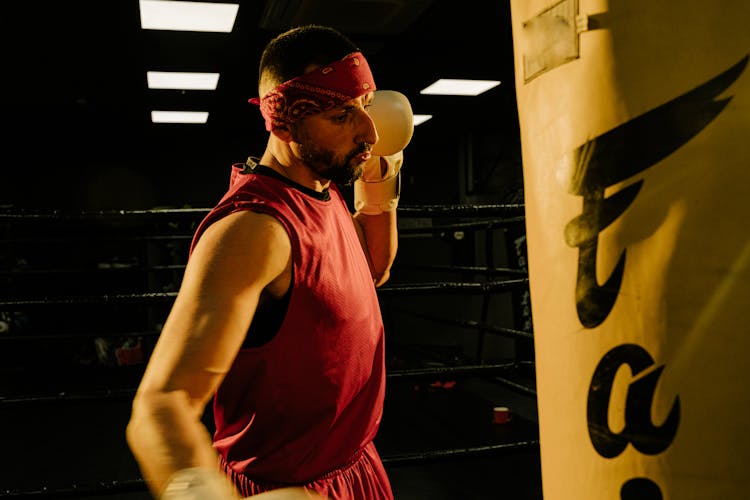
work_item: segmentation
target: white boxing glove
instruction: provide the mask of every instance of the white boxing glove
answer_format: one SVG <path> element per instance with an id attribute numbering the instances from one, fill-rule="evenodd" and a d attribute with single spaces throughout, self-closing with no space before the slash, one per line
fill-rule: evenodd
<path id="1" fill-rule="evenodd" d="M 373 157 L 367 162 L 362 177 L 354 183 L 354 207 L 356 211 L 368 215 L 373 215 L 396 210 L 400 196 L 401 183 L 400 172 L 403 161 L 403 151 L 410 141 L 414 130 L 412 109 L 406 96 L 397 91 L 385 90 L 376 90 L 369 109 L 369 113 L 375 125 L 379 138 L 372 150 Z"/>
<path id="2" fill-rule="evenodd" d="M 379 139 L 373 146 L 372 154 L 376 156 L 389 156 L 405 149 L 411 139 L 414 129 L 412 109 L 407 97 L 400 92 L 389 90 L 375 90 L 373 100 L 369 107 L 368 111 L 378 133 Z"/>

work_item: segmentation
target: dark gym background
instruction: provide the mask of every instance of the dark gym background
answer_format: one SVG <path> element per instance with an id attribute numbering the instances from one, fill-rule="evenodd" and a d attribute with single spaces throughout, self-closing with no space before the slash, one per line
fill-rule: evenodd
<path id="1" fill-rule="evenodd" d="M 532 342 L 530 335 L 500 335 L 496 330 L 532 332 L 525 275 L 522 168 L 514 85 L 509 3 L 504 0 L 292 0 L 242 1 L 232 34 L 141 31 L 137 0 L 69 1 L 6 6 L 6 128 L 0 179 L 0 280 L 0 497 L 148 498 L 124 439 L 130 399 L 145 365 L 118 356 L 138 345 L 146 356 L 168 311 L 169 295 L 178 288 L 190 233 L 203 213 L 219 199 L 227 186 L 230 164 L 262 152 L 267 138 L 259 112 L 246 101 L 256 95 L 257 63 L 268 38 L 294 24 L 317 22 L 340 28 L 360 46 L 370 61 L 379 88 L 406 93 L 415 113 L 434 116 L 417 127 L 405 154 L 399 252 L 388 289 L 380 293 L 389 344 L 389 369 L 393 372 L 425 368 L 425 376 L 391 377 L 379 443 L 398 499 L 541 499 Z M 221 72 L 217 91 L 148 90 L 146 70 Z M 423 96 L 418 91 L 440 77 L 500 80 L 502 84 L 476 97 Z M 199 109 L 211 112 L 205 125 L 151 124 L 150 109 Z M 492 424 L 492 406 L 509 406 L 513 418 L 509 424 Z M 409 287 L 416 283 L 474 284 L 419 293 Z M 503 205 L 490 210 L 460 210 L 464 206 Z M 473 371 L 439 371 L 462 366 L 480 367 Z M 481 369 L 512 362 L 512 370 Z M 435 205 L 458 207 L 446 213 Z"/>

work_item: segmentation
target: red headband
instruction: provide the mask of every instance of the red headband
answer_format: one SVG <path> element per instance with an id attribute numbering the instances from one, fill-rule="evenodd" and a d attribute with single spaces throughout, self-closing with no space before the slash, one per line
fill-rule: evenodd
<path id="1" fill-rule="evenodd" d="M 366 59 L 360 52 L 355 52 L 335 62 L 280 84 L 261 98 L 252 98 L 248 102 L 260 106 L 261 113 L 265 120 L 266 130 L 269 131 L 280 126 L 290 125 L 300 119 L 332 109 L 350 100 L 376 89 L 373 77 Z"/>

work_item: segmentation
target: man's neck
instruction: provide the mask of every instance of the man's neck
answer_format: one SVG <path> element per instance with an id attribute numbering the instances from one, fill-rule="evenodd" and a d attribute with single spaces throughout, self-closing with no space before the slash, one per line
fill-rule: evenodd
<path id="1" fill-rule="evenodd" d="M 314 172 L 303 162 L 292 154 L 289 150 L 278 152 L 273 151 L 271 147 L 268 147 L 261 158 L 259 163 L 272 169 L 281 175 L 301 185 L 318 192 L 322 192 L 330 186 L 330 180 L 321 178 Z"/>

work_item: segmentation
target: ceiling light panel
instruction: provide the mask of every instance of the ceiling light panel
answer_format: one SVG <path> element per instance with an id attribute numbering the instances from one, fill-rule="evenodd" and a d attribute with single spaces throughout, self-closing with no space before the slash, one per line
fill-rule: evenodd
<path id="1" fill-rule="evenodd" d="M 422 114 L 414 114 L 413 117 L 413 125 L 416 126 L 421 124 L 427 121 L 432 118 L 432 115 Z"/>
<path id="2" fill-rule="evenodd" d="M 219 73 L 174 72 L 147 71 L 147 80 L 148 88 L 153 89 L 168 89 L 191 90 L 216 90 L 219 78 Z"/>
<path id="3" fill-rule="evenodd" d="M 151 119 L 153 123 L 182 123 L 199 124 L 206 123 L 208 118 L 208 112 L 186 111 L 151 111 Z"/>
<path id="4" fill-rule="evenodd" d="M 448 95 L 475 96 L 495 87 L 501 83 L 500 81 L 490 80 L 447 79 L 439 79 L 434 83 L 419 92 L 420 94 L 437 95 Z"/>
<path id="5" fill-rule="evenodd" d="M 142 29 L 161 30 L 215 32 L 232 32 L 239 5 L 230 3 L 217 3 L 165 0 L 139 0 L 141 23 Z"/>

